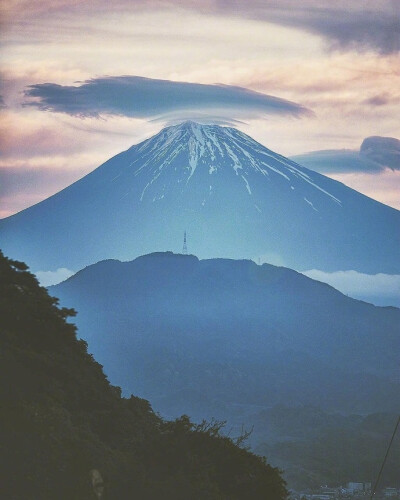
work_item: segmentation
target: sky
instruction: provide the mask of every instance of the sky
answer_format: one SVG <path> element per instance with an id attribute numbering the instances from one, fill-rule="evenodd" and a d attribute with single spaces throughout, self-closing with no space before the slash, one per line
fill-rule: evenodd
<path id="1" fill-rule="evenodd" d="M 316 151 L 329 161 L 324 173 L 384 203 L 400 209 L 400 143 L 380 138 L 400 138 L 400 1 L 396 0 L 246 0 L 186 0 L 89 0 L 4 0 L 1 5 L 0 162 L 0 217 L 6 217 L 36 203 L 70 184 L 95 168 L 112 156 L 154 134 L 166 125 L 188 119 L 235 126 L 271 149 L 287 157 Z M 379 149 L 379 160 L 359 156 L 359 150 L 365 139 L 372 136 L 374 153 Z M 342 167 L 332 168 L 340 158 Z"/>

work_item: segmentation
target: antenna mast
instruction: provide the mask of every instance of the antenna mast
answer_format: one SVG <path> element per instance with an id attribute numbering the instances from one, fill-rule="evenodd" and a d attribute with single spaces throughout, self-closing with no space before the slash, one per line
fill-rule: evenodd
<path id="1" fill-rule="evenodd" d="M 188 253 L 187 244 L 186 233 L 186 229 L 184 232 L 184 238 L 183 245 L 182 254 L 187 255 Z"/>

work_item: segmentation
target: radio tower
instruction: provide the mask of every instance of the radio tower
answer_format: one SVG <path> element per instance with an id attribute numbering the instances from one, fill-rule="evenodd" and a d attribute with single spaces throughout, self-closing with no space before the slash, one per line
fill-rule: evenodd
<path id="1" fill-rule="evenodd" d="M 182 253 L 185 255 L 189 254 L 188 253 L 187 245 L 186 234 L 186 229 L 184 232 L 184 237 Z"/>

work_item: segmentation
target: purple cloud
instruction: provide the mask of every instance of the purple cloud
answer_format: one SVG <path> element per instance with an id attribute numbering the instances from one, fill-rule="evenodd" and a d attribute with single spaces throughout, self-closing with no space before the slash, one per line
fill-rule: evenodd
<path id="1" fill-rule="evenodd" d="M 206 2 L 174 0 L 114 0 L 111 7 L 107 0 L 93 0 L 89 3 L 84 0 L 77 0 L 73 3 L 62 0 L 40 0 L 34 3 L 23 0 L 13 5 L 11 11 L 17 20 L 29 15 L 29 19 L 56 16 L 81 15 L 90 15 L 94 12 L 127 12 L 141 10 L 189 9 L 215 15 L 243 17 L 303 30 L 319 35 L 327 41 L 330 48 L 343 50 L 354 49 L 362 51 L 371 50 L 384 54 L 400 52 L 400 3 L 396 0 L 376 0 L 369 2 L 357 0 L 304 0 L 248 0 L 242 3 L 235 0 L 210 0 Z"/>
<path id="2" fill-rule="evenodd" d="M 268 2 L 269 6 L 264 11 L 266 15 L 265 20 L 269 15 L 271 21 L 282 25 L 305 30 L 323 37 L 328 42 L 330 49 L 345 50 L 353 49 L 363 51 L 373 50 L 383 54 L 396 53 L 400 51 L 400 3 L 385 0 L 377 1 L 368 5 L 357 0 L 349 0 L 345 2 L 317 1 L 307 1 L 299 2 L 292 0 L 285 0 L 286 9 L 280 1 L 280 7 L 275 7 Z"/>
<path id="3" fill-rule="evenodd" d="M 376 107 L 385 106 L 391 103 L 392 101 L 391 97 L 388 94 L 385 93 L 376 95 L 364 100 L 363 103 L 369 105 L 373 107 Z"/>

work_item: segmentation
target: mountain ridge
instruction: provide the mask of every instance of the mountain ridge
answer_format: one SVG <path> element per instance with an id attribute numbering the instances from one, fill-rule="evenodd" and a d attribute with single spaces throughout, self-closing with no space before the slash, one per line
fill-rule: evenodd
<path id="1" fill-rule="evenodd" d="M 381 308 L 394 309 L 400 309 L 399 307 L 391 305 L 380 305 L 366 300 L 351 296 L 341 291 L 334 286 L 326 282 L 310 276 L 294 269 L 291 269 L 284 266 L 267 263 L 258 264 L 258 263 L 251 259 L 237 259 L 220 257 L 216 258 L 209 258 L 201 259 L 193 254 L 183 254 L 178 252 L 168 251 L 163 252 L 154 252 L 136 257 L 135 259 L 125 261 L 117 259 L 107 259 L 88 265 L 62 281 L 53 285 L 49 285 L 50 288 L 54 286 L 62 285 L 75 280 L 84 272 L 94 269 L 98 270 L 101 265 L 113 264 L 117 265 L 122 264 L 129 264 L 135 261 L 146 260 L 156 257 L 159 258 L 168 257 L 180 259 L 180 258 L 199 262 L 200 261 L 219 261 L 223 262 L 236 261 L 246 262 L 251 265 L 255 265 L 260 267 L 281 269 L 299 276 L 303 276 L 311 280 L 311 281 L 319 283 L 322 287 L 326 287 L 343 296 L 355 301 Z"/>
<path id="2" fill-rule="evenodd" d="M 126 263 L 107 261 L 91 266 L 61 284 L 49 288 L 66 307 L 74 303 L 78 310 L 77 324 L 82 335 L 113 381 L 128 391 L 134 389 L 141 396 L 150 398 L 169 416 L 189 410 L 193 416 L 226 418 L 227 409 L 234 403 L 257 404 L 316 404 L 328 410 L 349 411 L 373 411 L 377 407 L 394 410 L 398 384 L 396 353 L 400 342 L 397 325 L 400 320 L 400 310 L 392 307 L 379 307 L 347 297 L 330 286 L 313 280 L 293 270 L 244 260 L 218 259 L 200 260 L 193 256 L 155 253 Z M 203 394 L 205 411 L 211 412 L 202 415 L 196 395 Z M 218 401 L 218 415 L 212 414 L 213 401 Z"/>

